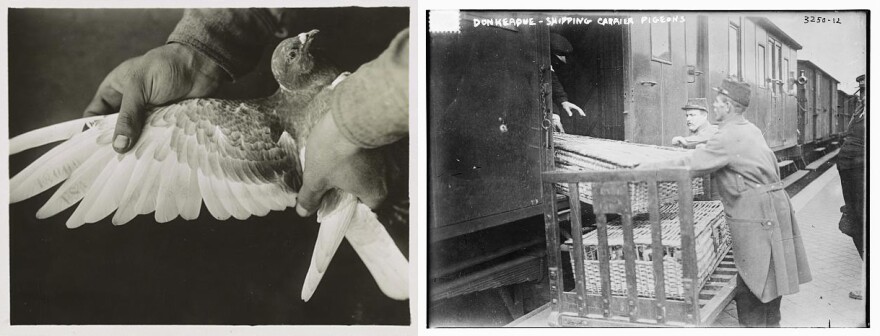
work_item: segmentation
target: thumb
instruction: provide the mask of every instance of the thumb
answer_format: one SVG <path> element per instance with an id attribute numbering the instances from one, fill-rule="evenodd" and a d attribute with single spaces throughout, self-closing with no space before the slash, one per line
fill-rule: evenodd
<path id="1" fill-rule="evenodd" d="M 116 151 L 120 153 L 124 153 L 130 150 L 133 145 L 137 142 L 142 131 L 145 117 L 145 110 L 146 106 L 143 89 L 143 84 L 135 80 L 131 80 L 126 86 L 122 99 L 119 115 L 114 133 L 113 142 L 113 146 Z"/>
<path id="2" fill-rule="evenodd" d="M 324 195 L 328 189 L 325 178 L 314 178 L 310 176 L 312 174 L 304 174 L 302 186 L 297 197 L 297 201 L 296 210 L 298 215 L 302 217 L 306 217 L 310 216 L 316 212 Z"/>

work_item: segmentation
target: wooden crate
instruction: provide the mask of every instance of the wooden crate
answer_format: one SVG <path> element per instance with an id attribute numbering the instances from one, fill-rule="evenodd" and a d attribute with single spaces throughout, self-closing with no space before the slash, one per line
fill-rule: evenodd
<path id="1" fill-rule="evenodd" d="M 651 247 L 652 243 L 650 219 L 645 214 L 633 216 L 637 289 L 640 297 L 652 297 L 656 296 L 652 266 L 653 257 L 659 256 L 663 259 L 665 283 L 665 292 L 668 299 L 683 299 L 685 294 L 682 279 L 681 237 L 678 204 L 668 204 L 661 207 L 660 211 L 663 249 L 655 252 Z M 730 232 L 725 220 L 721 201 L 694 201 L 695 237 L 695 247 L 697 254 L 697 267 L 701 286 L 708 280 L 710 275 L 730 248 L 731 244 Z M 619 218 L 609 223 L 608 232 L 612 295 L 627 295 L 624 253 L 626 253 L 622 223 Z M 591 231 L 582 237 L 584 248 L 584 263 L 587 293 L 598 295 L 601 289 L 598 252 L 598 236 L 596 231 Z M 573 243 L 571 239 L 564 243 L 571 252 Z M 570 260 L 574 270 L 574 260 L 573 256 Z"/>
<path id="2" fill-rule="evenodd" d="M 574 263 L 575 289 L 571 292 L 563 291 L 561 253 L 566 246 L 560 242 L 556 205 L 552 202 L 545 202 L 545 225 L 548 249 L 548 274 L 550 279 L 551 303 L 550 324 L 568 326 L 687 326 L 710 325 L 732 297 L 736 282 L 736 276 L 729 254 L 725 256 L 704 285 L 699 271 L 694 216 L 693 192 L 691 188 L 683 187 L 691 184 L 690 172 L 685 167 L 659 170 L 628 170 L 585 172 L 570 172 L 550 171 L 542 174 L 545 199 L 553 199 L 555 192 L 553 184 L 568 183 L 571 214 L 580 214 L 579 183 L 592 183 L 593 197 L 593 210 L 597 217 L 598 253 L 600 289 L 598 294 L 588 292 L 586 275 L 583 240 L 575 239 L 572 244 Z M 651 248 L 656 252 L 664 249 L 660 219 L 659 182 L 672 182 L 678 184 L 678 212 L 680 235 L 682 300 L 668 300 L 665 294 L 642 298 L 638 295 L 637 258 L 629 183 L 647 183 L 649 224 L 651 228 Z M 624 248 L 632 253 L 623 253 L 626 295 L 614 295 L 612 289 L 611 258 L 609 254 L 608 226 L 607 214 L 620 214 Z M 665 262 L 660 257 L 651 261 L 654 293 L 666 292 Z M 583 226 L 579 216 L 571 216 L 572 235 L 579 238 Z"/>

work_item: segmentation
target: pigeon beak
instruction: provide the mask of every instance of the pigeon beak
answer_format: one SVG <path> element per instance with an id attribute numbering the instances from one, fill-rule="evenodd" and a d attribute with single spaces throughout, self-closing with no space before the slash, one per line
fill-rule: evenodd
<path id="1" fill-rule="evenodd" d="M 316 29 L 314 30 L 308 31 L 310 32 L 300 34 L 299 37 L 302 46 L 301 47 L 302 50 L 307 50 L 314 39 L 314 36 L 320 31 Z"/>

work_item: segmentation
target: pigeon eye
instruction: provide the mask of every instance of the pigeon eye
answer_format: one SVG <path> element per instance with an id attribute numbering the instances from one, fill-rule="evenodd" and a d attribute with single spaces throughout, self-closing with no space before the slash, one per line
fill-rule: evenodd
<path id="1" fill-rule="evenodd" d="M 297 56 L 297 52 L 294 50 L 293 50 L 289 52 L 288 57 L 293 58 L 295 58 Z"/>

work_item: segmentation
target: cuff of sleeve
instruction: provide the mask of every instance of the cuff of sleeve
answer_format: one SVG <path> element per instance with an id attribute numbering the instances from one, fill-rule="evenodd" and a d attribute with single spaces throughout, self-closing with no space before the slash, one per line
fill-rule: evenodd
<path id="1" fill-rule="evenodd" d="M 339 130 L 349 141 L 361 148 L 373 148 L 389 144 L 402 138 L 408 134 L 409 113 L 408 96 L 408 79 L 409 39 L 408 30 L 404 30 L 396 37 L 385 51 L 376 59 L 362 66 L 334 89 L 331 101 L 331 112 Z"/>
<path id="2" fill-rule="evenodd" d="M 267 9 L 191 9 L 186 11 L 183 17 L 169 37 L 166 43 L 180 43 L 191 47 L 214 61 L 219 66 L 226 71 L 233 80 L 239 78 L 253 69 L 260 57 L 265 46 L 273 40 L 273 33 L 278 29 L 278 23 L 274 16 Z"/>

